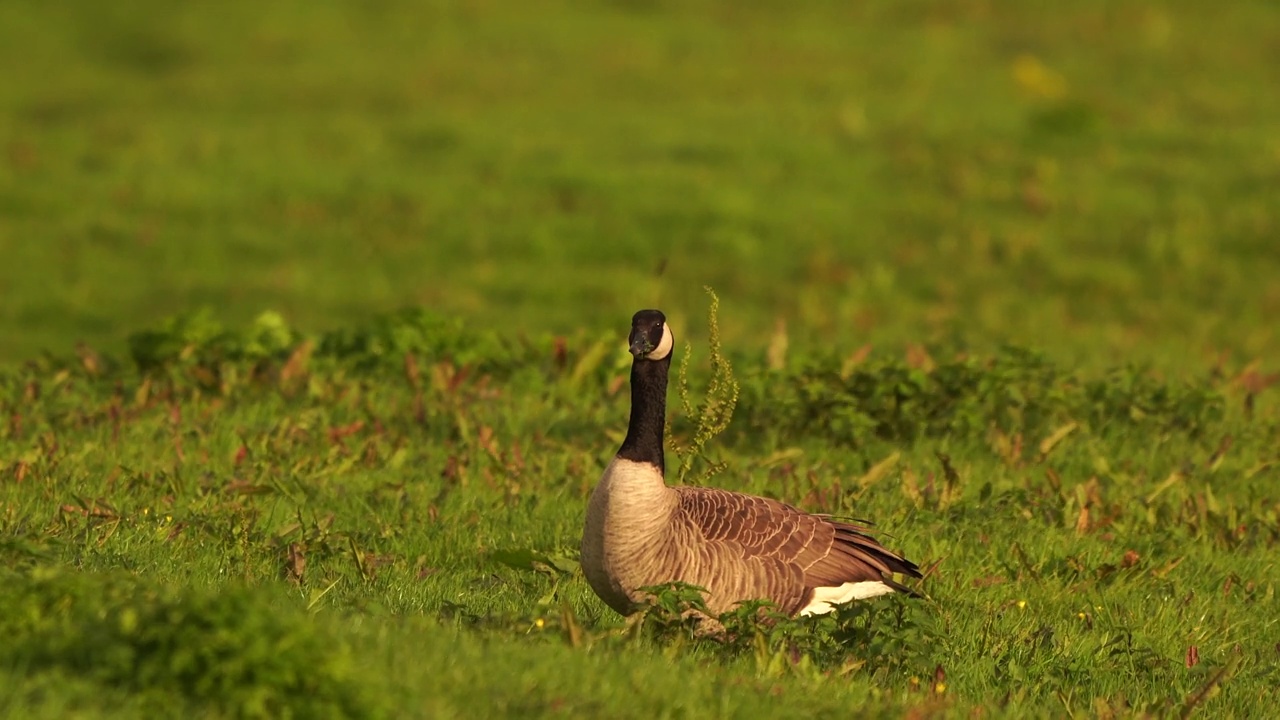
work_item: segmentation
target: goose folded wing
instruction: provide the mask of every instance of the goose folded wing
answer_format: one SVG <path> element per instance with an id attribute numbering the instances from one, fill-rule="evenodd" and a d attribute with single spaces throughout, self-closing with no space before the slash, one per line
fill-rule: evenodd
<path id="1" fill-rule="evenodd" d="M 919 577 L 919 571 L 915 565 L 886 549 L 860 526 L 832 520 L 822 515 L 810 514 L 776 500 L 709 488 L 682 488 L 682 504 L 708 542 L 729 544 L 739 549 L 747 557 L 760 557 L 796 566 L 802 573 L 806 588 L 836 586 L 850 582 L 881 581 L 894 572 Z"/>

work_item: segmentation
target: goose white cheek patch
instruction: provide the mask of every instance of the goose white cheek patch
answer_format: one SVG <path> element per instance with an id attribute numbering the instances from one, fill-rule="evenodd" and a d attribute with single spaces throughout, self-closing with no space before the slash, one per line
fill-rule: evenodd
<path id="1" fill-rule="evenodd" d="M 668 326 L 664 322 L 662 337 L 657 347 L 646 355 L 647 358 L 653 360 L 662 360 L 670 354 L 673 348 L 674 340 L 673 336 Z"/>

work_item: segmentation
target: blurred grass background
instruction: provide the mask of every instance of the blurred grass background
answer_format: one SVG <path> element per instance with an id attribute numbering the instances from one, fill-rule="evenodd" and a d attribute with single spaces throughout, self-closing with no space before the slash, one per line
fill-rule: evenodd
<path id="1" fill-rule="evenodd" d="M 423 305 L 505 332 L 616 331 L 636 307 L 662 305 L 682 328 L 700 318 L 705 283 L 721 293 L 727 344 L 762 348 L 780 319 L 795 341 L 842 347 L 956 339 L 978 347 L 1008 342 L 1039 347 L 1066 361 L 1098 366 L 1135 358 L 1175 371 L 1201 366 L 1221 351 L 1245 360 L 1280 350 L 1274 327 L 1280 300 L 1280 12 L 1273 3 L 1122 2 L 714 2 L 707 0 L 372 2 L 65 3 L 7 0 L 0 16 L 0 359 L 15 360 L 84 343 L 118 353 L 127 334 L 173 313 L 207 305 L 229 323 L 275 308 L 300 327 L 318 331 L 404 305 Z"/>

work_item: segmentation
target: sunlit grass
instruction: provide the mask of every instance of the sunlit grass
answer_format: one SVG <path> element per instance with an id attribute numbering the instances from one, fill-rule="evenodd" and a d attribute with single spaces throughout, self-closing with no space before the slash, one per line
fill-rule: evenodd
<path id="1" fill-rule="evenodd" d="M 731 354 L 742 392 L 730 430 L 705 448 L 720 485 L 774 496 L 808 509 L 873 519 L 890 544 L 926 567 L 925 600 L 884 599 L 833 618 L 763 627 L 741 618 L 729 645 L 690 640 L 658 615 L 646 624 L 660 633 L 630 631 L 591 594 L 575 564 L 585 495 L 619 439 L 626 414 L 626 353 L 600 353 L 592 342 L 536 337 L 515 341 L 420 314 L 398 314 L 315 339 L 265 320 L 239 331 L 188 319 L 133 339 L 142 375 L 125 362 L 74 357 L 8 371 L 0 447 L 9 459 L 0 524 L 8 574 L 6 666 L 14 678 L 10 714 L 151 708 L 153 693 L 180 695 L 189 708 L 221 714 L 309 712 L 408 715 L 600 712 L 616 715 L 766 716 L 915 707 L 1016 714 L 1139 710 L 1163 713 L 1211 704 L 1217 713 L 1251 715 L 1273 699 L 1279 625 L 1274 620 L 1280 509 L 1275 496 L 1277 415 L 1252 370 L 1170 382 L 1131 367 L 1083 375 L 1024 351 L 954 359 L 916 349 L 905 357 L 842 358 L 828 354 Z M 692 418 L 676 415 L 673 440 L 686 445 L 700 432 Z M 68 673 L 81 678 L 55 703 L 42 693 Z M 263 345 L 263 322 L 288 342 Z M 189 645 L 215 647 L 187 664 Z"/>
<path id="2" fill-rule="evenodd" d="M 11 717 L 528 717 L 1056 716 L 1266 716 L 1280 687 L 1278 433 L 1275 317 L 1280 316 L 1280 97 L 1273 93 L 1278 11 L 1268 3 L 873 3 L 565 2 L 54 4 L 16 0 L 0 4 L 0 492 L 0 715 Z M 738 385 L 732 422 L 717 436 L 671 398 L 673 443 L 698 448 L 719 485 L 876 522 L 889 544 L 926 568 L 921 601 L 890 597 L 831 619 L 766 627 L 739 620 L 727 645 L 692 640 L 660 609 L 630 629 L 591 594 L 575 565 L 585 497 L 626 430 L 625 320 L 639 307 L 661 307 L 690 349 L 691 410 L 712 385 L 709 358 L 729 359 Z M 705 285 L 718 293 L 720 354 L 708 348 Z"/>

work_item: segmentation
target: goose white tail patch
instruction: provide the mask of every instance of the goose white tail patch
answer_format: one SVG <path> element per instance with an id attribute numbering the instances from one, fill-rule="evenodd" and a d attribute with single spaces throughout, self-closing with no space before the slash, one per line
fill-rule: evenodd
<path id="1" fill-rule="evenodd" d="M 812 600 L 799 613 L 800 617 L 830 613 L 837 605 L 854 601 L 872 598 L 896 592 L 894 588 L 883 582 L 875 581 L 845 583 L 836 587 L 821 587 L 815 588 Z"/>
<path id="2" fill-rule="evenodd" d="M 667 357 L 671 353 L 674 343 L 674 339 L 668 325 L 664 322 L 662 337 L 658 345 L 646 357 L 651 360 L 661 360 Z"/>

